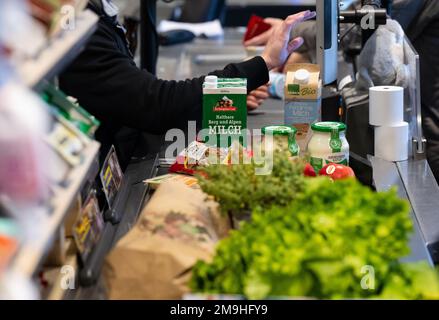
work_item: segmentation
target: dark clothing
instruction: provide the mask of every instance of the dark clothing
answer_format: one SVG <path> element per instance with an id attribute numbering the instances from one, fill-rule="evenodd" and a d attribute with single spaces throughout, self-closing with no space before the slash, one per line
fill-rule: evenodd
<path id="1" fill-rule="evenodd" d="M 439 181 L 439 48 L 439 0 L 395 0 L 393 17 L 400 22 L 409 38 L 420 55 L 422 108 L 424 134 L 427 139 L 427 156 L 431 167 L 437 180 Z"/>
<path id="2" fill-rule="evenodd" d="M 102 12 L 97 12 L 101 17 L 99 22 L 98 29 L 91 38 L 83 52 L 60 77 L 60 86 L 63 91 L 77 98 L 80 104 L 102 122 L 102 126 L 98 131 L 96 136 L 103 145 L 103 154 L 114 143 L 119 156 L 125 159 L 125 164 L 134 149 L 141 132 L 146 132 L 154 134 L 162 134 L 172 128 L 186 128 L 188 120 L 200 120 L 202 112 L 202 85 L 204 77 L 183 81 L 169 81 L 159 80 L 153 75 L 144 70 L 140 70 L 135 64 L 127 46 L 123 31 L 114 20 L 108 17 Z M 253 90 L 269 81 L 268 70 L 264 60 L 259 56 L 251 60 L 241 63 L 229 65 L 223 70 L 211 73 L 220 77 L 242 77 L 248 79 L 248 90 Z M 98 11 L 95 6 L 91 9 Z"/>

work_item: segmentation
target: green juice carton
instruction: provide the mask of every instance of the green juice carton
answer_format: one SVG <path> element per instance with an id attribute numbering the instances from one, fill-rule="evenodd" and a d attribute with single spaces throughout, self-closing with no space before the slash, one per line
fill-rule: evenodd
<path id="1" fill-rule="evenodd" d="M 202 131 L 200 139 L 210 146 L 225 147 L 229 147 L 234 141 L 238 141 L 241 145 L 246 146 L 247 142 L 246 132 L 247 124 L 247 80 L 240 78 L 219 78 L 215 76 L 207 76 L 203 85 L 203 116 Z"/>

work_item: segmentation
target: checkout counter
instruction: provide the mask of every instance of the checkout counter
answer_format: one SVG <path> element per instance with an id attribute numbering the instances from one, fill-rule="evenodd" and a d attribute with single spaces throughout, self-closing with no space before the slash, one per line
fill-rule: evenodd
<path id="1" fill-rule="evenodd" d="M 391 163 L 370 156 L 365 160 L 361 160 L 365 166 L 370 168 L 374 188 L 378 191 L 384 191 L 397 186 L 400 197 L 411 202 L 412 216 L 415 223 L 415 231 L 411 240 L 412 254 L 403 260 L 408 261 L 428 260 L 432 264 L 439 264 L 439 188 L 426 160 L 421 156 L 399 163 Z M 125 173 L 122 189 L 117 196 L 115 205 L 111 212 L 106 213 L 111 223 L 106 223 L 102 239 L 94 250 L 85 264 L 80 274 L 80 281 L 83 286 L 92 286 L 98 281 L 105 257 L 118 240 L 126 234 L 136 222 L 139 214 L 151 195 L 151 191 L 144 185 L 143 180 L 159 175 L 167 173 L 168 168 L 163 158 L 166 144 L 162 136 L 151 137 L 151 145 L 155 145 L 156 150 L 147 156 L 132 160 Z M 204 75 L 211 71 L 222 68 L 228 63 L 241 61 L 247 57 L 242 44 L 243 31 L 238 28 L 226 28 L 224 38 L 216 40 L 198 39 L 191 43 L 160 48 L 157 66 L 157 77 L 164 79 L 182 80 L 189 78 Z M 248 128 L 257 129 L 268 125 L 283 124 L 284 105 L 282 100 L 269 99 L 258 109 L 248 114 Z M 343 74 L 353 69 L 344 61 L 340 60 L 339 68 Z"/>
<path id="2" fill-rule="evenodd" d="M 373 185 L 377 191 L 385 191 L 396 186 L 401 197 L 410 201 L 412 208 L 412 213 L 416 226 L 416 231 L 412 240 L 412 255 L 407 259 L 413 261 L 426 259 L 435 264 L 439 263 L 439 213 L 439 188 L 426 160 L 421 158 L 399 163 L 392 163 L 373 157 L 369 157 L 367 165 L 370 166 L 373 177 Z M 246 54 L 242 44 L 243 34 L 235 29 L 227 29 L 223 40 L 197 40 L 190 44 L 162 48 L 159 55 L 157 72 L 159 78 L 180 80 L 205 74 L 213 70 L 222 68 L 228 61 L 222 61 L 221 56 L 235 58 L 237 62 L 245 58 Z M 258 109 L 248 114 L 248 128 L 253 129 L 258 129 L 269 125 L 282 124 L 284 120 L 284 105 L 283 100 L 269 99 Z M 341 60 L 339 68 L 345 72 L 351 69 Z M 216 61 L 213 57 L 217 57 Z"/>

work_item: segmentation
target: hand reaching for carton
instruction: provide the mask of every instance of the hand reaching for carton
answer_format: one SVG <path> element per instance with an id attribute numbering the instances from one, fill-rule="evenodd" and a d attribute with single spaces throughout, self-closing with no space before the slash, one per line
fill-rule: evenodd
<path id="1" fill-rule="evenodd" d="M 301 46 L 304 41 L 302 37 L 298 37 L 292 40 L 290 40 L 291 31 L 299 24 L 307 20 L 313 19 L 316 15 L 316 13 L 312 11 L 305 11 L 297 14 L 288 16 L 282 23 L 279 23 L 270 29 L 271 33 L 268 38 L 264 52 L 262 56 L 266 63 L 269 70 L 283 66 L 291 54 Z"/>
<path id="2" fill-rule="evenodd" d="M 268 89 L 268 85 L 264 85 L 255 90 L 254 90 L 248 94 L 247 99 L 247 107 L 248 111 L 251 111 L 257 109 L 269 96 Z"/>

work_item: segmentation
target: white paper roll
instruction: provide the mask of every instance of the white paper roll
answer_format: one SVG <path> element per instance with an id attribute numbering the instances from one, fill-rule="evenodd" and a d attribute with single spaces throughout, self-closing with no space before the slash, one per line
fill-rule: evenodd
<path id="1" fill-rule="evenodd" d="M 390 86 L 379 86 L 370 88 L 369 93 L 369 123 L 374 126 L 392 126 L 397 125 L 404 121 L 404 90 L 402 87 Z"/>
<path id="2" fill-rule="evenodd" d="M 404 161 L 408 159 L 409 141 L 409 125 L 406 121 L 394 126 L 387 126 L 375 127 L 375 156 L 391 162 Z"/>

